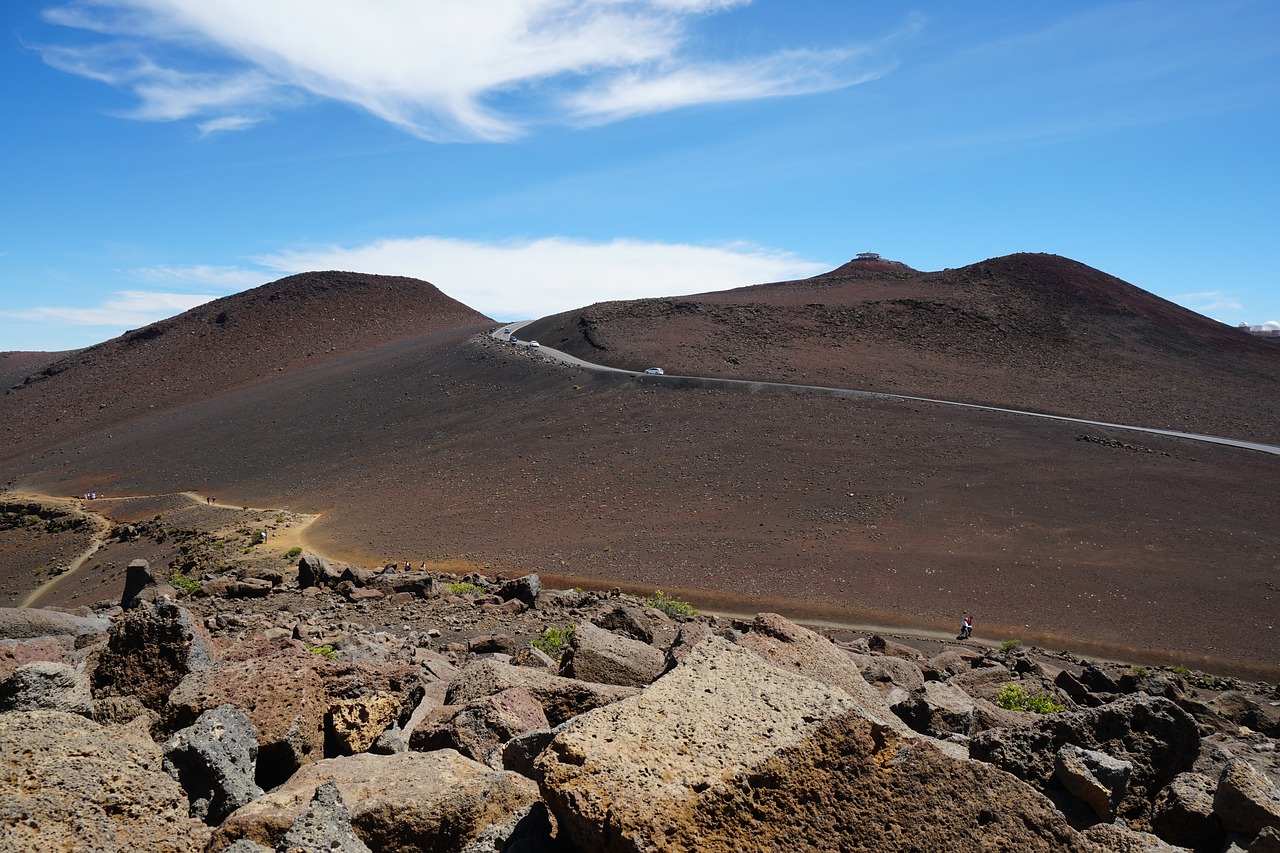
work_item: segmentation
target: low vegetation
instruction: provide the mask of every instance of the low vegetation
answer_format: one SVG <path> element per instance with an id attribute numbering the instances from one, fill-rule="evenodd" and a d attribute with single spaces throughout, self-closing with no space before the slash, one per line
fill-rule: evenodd
<path id="1" fill-rule="evenodd" d="M 654 596 L 647 600 L 647 605 L 674 617 L 696 617 L 699 611 L 690 604 L 676 597 L 666 595 L 660 590 L 656 590 Z"/>
<path id="2" fill-rule="evenodd" d="M 197 579 L 180 571 L 174 571 L 170 577 L 170 583 L 175 589 L 188 595 L 192 595 L 200 591 L 201 585 Z"/>
<path id="3" fill-rule="evenodd" d="M 571 624 L 562 628 L 551 627 L 547 628 L 535 639 L 529 642 L 531 646 L 543 652 L 558 662 L 562 655 L 565 648 L 571 640 L 575 626 Z"/>
<path id="4" fill-rule="evenodd" d="M 995 704 L 1007 710 L 1020 711 L 1028 711 L 1040 714 L 1048 714 L 1060 712 L 1065 709 L 1065 705 L 1054 702 L 1050 696 L 1043 694 L 1029 694 L 1025 688 L 1017 684 L 1006 684 L 996 699 Z"/>
<path id="5" fill-rule="evenodd" d="M 457 582 L 446 584 L 445 587 L 450 594 L 459 596 L 476 595 L 482 594 L 485 591 L 480 587 L 472 583 L 464 581 Z"/>
<path id="6" fill-rule="evenodd" d="M 338 656 L 338 651 L 331 645 L 326 644 L 322 645 L 311 645 L 307 647 L 307 651 L 330 660 L 336 660 Z"/>

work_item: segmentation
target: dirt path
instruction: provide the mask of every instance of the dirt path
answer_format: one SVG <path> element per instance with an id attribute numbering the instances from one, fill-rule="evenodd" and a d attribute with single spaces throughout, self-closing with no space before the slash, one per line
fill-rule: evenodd
<path id="1" fill-rule="evenodd" d="M 83 499 L 52 495 L 26 490 L 16 490 L 5 493 L 15 499 L 62 510 L 76 517 L 87 519 L 94 526 L 88 546 L 71 561 L 67 570 L 49 579 L 27 594 L 17 606 L 21 607 L 34 607 L 45 597 L 79 570 L 106 544 L 108 535 L 115 525 L 113 519 L 85 508 Z M 304 533 L 321 516 L 317 514 L 289 513 L 297 522 L 276 527 L 268 540 L 255 548 L 256 556 L 282 556 L 296 546 L 310 553 L 318 553 L 308 547 Z M 207 496 L 194 492 L 182 492 L 181 495 L 191 501 L 192 505 L 206 504 L 210 509 L 223 510 L 230 514 L 248 512 L 277 513 L 278 508 L 237 506 L 207 503 Z M 155 498 L 164 495 L 112 495 L 111 500 L 121 500 Z M 228 521 L 235 523 L 230 515 Z"/>
<path id="2" fill-rule="evenodd" d="M 7 493 L 18 499 L 63 509 L 71 515 L 88 520 L 94 526 L 89 545 L 76 557 L 70 563 L 67 571 L 50 578 L 31 592 L 19 603 L 18 607 L 30 607 L 42 596 L 62 581 L 76 572 L 104 545 L 107 536 L 114 524 L 106 517 L 86 509 L 80 499 L 60 497 L 25 491 L 12 491 Z"/>

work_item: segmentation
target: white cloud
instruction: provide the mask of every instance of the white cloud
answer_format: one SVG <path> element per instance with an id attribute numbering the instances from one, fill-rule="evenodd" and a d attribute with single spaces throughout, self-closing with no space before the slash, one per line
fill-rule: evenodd
<path id="1" fill-rule="evenodd" d="M 692 26 L 706 16 L 747 4 L 751 0 L 491 0 L 465 4 L 452 0 L 186 0 L 75 0 L 45 12 L 49 22 L 98 34 L 101 44 L 48 46 L 42 54 L 55 67 L 131 90 L 141 101 L 131 117 L 153 120 L 198 119 L 203 132 L 249 128 L 291 94 L 303 93 L 353 104 L 424 139 L 511 139 L 525 130 L 520 116 L 556 120 L 560 110 L 599 121 L 697 103 L 790 95 L 852 85 L 876 75 L 848 66 L 859 51 L 780 51 L 764 57 L 700 63 L 684 57 Z"/>
<path id="2" fill-rule="evenodd" d="M 237 291 L 262 284 L 269 280 L 270 274 L 262 270 L 240 267 L 201 265 L 183 266 L 157 265 L 136 270 L 135 275 L 145 281 L 170 284 L 174 283 L 191 284 L 203 286 L 210 285 L 233 291 Z"/>
<path id="3" fill-rule="evenodd" d="M 1218 311 L 1238 312 L 1243 310 L 1243 306 L 1235 295 L 1229 292 L 1221 291 L 1207 291 L 1182 294 L 1171 297 L 1175 301 L 1202 313 Z"/>
<path id="4" fill-rule="evenodd" d="M 448 295 L 498 320 L 539 317 L 601 301 L 696 293 L 813 275 L 830 268 L 788 253 L 749 245 L 701 246 L 618 239 L 600 244 L 560 237 L 500 243 L 484 243 L 430 236 L 383 240 L 356 247 L 333 246 L 284 252 L 260 259 L 260 263 L 282 273 L 335 269 L 410 276 L 430 281 Z"/>
<path id="5" fill-rule="evenodd" d="M 218 297 L 214 295 L 139 291 L 120 291 L 99 305 L 87 307 L 52 306 L 13 311 L 0 311 L 0 315 L 37 323 L 94 326 L 139 327 L 174 315 Z"/>

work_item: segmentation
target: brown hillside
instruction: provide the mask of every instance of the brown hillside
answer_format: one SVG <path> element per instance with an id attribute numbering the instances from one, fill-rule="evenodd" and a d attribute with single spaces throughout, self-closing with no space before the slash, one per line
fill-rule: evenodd
<path id="1" fill-rule="evenodd" d="M 1265 442 L 1280 442 L 1280 411 L 1272 403 L 1280 393 L 1280 348 L 1187 310 L 1086 265 L 1053 255 L 1018 254 L 943 272 L 923 273 L 891 261 L 855 261 L 815 278 L 674 298 L 605 303 L 548 318 L 526 327 L 524 334 L 592 361 L 636 369 L 658 364 L 670 373 L 770 379 L 881 391 L 1024 409 L 1114 422 L 1223 435 Z"/>
<path id="2" fill-rule="evenodd" d="M 11 452 L 46 445 L 52 440 L 107 428 L 143 414 L 201 400 L 267 377 L 415 335 L 489 322 L 488 318 L 440 292 L 434 285 L 413 278 L 331 271 L 297 274 L 211 302 L 89 348 L 68 353 L 9 353 L 0 363 L 0 376 L 12 379 L 0 401 L 4 430 L 0 446 Z"/>
<path id="3" fill-rule="evenodd" d="M 529 350 L 477 336 L 476 314 L 460 308 L 453 328 L 440 320 L 441 295 L 420 281 L 407 289 L 422 299 L 416 317 L 403 288 L 372 276 L 362 282 L 271 295 L 271 285 L 226 314 L 192 312 L 131 343 L 129 336 L 65 358 L 66 369 L 0 399 L 4 422 L 26 430 L 0 451 L 0 483 L 51 494 L 218 495 L 221 504 L 321 514 L 304 536 L 305 547 L 366 565 L 394 560 L 537 571 L 585 583 L 681 593 L 705 606 L 854 622 L 952 628 L 964 610 L 976 612 L 980 636 L 1275 676 L 1279 534 L 1273 506 L 1280 456 L 932 404 L 703 388 L 557 366 Z M 583 353 L 613 363 L 728 375 L 794 378 L 1003 403 L 1039 401 L 1045 409 L 1149 423 L 1148 415 L 1186 412 L 1181 428 L 1220 432 L 1233 399 L 1261 438 L 1274 418 L 1257 399 L 1274 399 L 1274 357 L 1190 314 L 1072 261 L 1017 255 L 944 273 L 918 273 L 894 264 L 855 266 L 809 280 L 678 299 L 597 306 L 541 323 L 540 339 L 556 327 Z M 111 586 L 130 554 L 114 545 L 53 591 L 53 600 L 72 604 Z M 4 581 L 15 586 L 35 577 L 31 554 L 64 560 L 70 544 L 5 551 Z"/>

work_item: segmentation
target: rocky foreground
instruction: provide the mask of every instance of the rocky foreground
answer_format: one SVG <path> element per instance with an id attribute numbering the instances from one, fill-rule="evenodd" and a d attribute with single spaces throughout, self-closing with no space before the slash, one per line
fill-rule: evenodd
<path id="1" fill-rule="evenodd" d="M 1099 664 L 1029 650 L 950 645 L 934 653 L 875 636 L 837 642 L 769 613 L 747 621 L 700 616 L 676 600 L 543 589 L 537 575 L 511 579 L 336 567 L 308 555 L 293 574 L 211 577 L 175 590 L 140 561 L 130 567 L 122 600 L 79 611 L 0 609 L 0 849 L 7 851 L 654 851 L 807 850 L 1280 851 L 1280 691 L 1265 683 L 1245 684 L 1183 672 Z"/>

